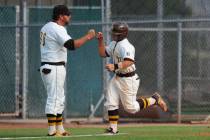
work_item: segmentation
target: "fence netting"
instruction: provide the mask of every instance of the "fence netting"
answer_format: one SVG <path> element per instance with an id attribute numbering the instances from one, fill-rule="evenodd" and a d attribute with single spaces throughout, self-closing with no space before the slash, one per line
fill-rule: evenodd
<path id="1" fill-rule="evenodd" d="M 210 4 L 210 0 L 178 0 L 174 1 L 164 0 L 133 0 L 132 2 L 128 0 L 102 1 L 99 2 L 78 0 L 74 0 L 70 2 L 63 1 L 59 4 L 68 4 L 72 12 L 72 20 L 67 29 L 72 38 L 78 38 L 86 33 L 91 27 L 99 31 L 103 31 L 108 35 L 104 38 L 108 41 L 111 37 L 109 32 L 111 25 L 114 21 L 124 21 L 128 23 L 129 27 L 129 34 L 128 39 L 134 46 L 136 50 L 135 56 L 137 71 L 141 80 L 138 95 L 147 96 L 158 90 L 169 106 L 169 110 L 166 114 L 158 108 L 151 108 L 131 116 L 122 109 L 120 115 L 125 118 L 135 118 L 149 120 L 159 120 L 172 121 L 177 120 L 179 113 L 179 105 L 181 105 L 181 112 L 182 120 L 204 120 L 210 113 L 210 48 L 210 19 L 209 21 L 210 12 L 209 8 Z M 40 65 L 39 31 L 44 24 L 51 20 L 52 7 L 52 2 L 45 1 L 43 5 L 41 0 L 39 5 L 31 3 L 27 6 L 25 11 L 27 16 L 25 24 L 18 22 L 21 16 L 21 9 L 17 9 L 18 6 L 10 6 L 2 5 L 0 8 L 0 44 L 1 48 L 0 55 L 0 90 L 1 94 L 0 99 L 0 114 L 20 112 L 21 115 L 23 100 L 23 91 L 26 91 L 26 111 L 25 113 L 27 118 L 43 118 L 46 99 L 46 94 L 38 69 Z M 93 40 L 74 52 L 69 52 L 68 57 L 66 87 L 66 107 L 65 114 L 67 118 L 76 117 L 88 117 L 92 112 L 106 90 L 104 86 L 106 82 L 103 59 L 99 57 L 97 50 L 97 40 Z M 23 86 L 24 77 L 22 72 L 24 67 L 23 62 L 27 62 L 27 88 Z M 95 113 L 95 116 L 100 117 L 104 116 L 103 101 Z M 23 49 L 25 44 L 21 43 L 25 39 L 28 51 L 24 53 Z M 26 33 L 25 38 L 22 33 Z M 179 99 L 179 94 L 181 94 L 181 99 Z M 181 87 L 181 93 L 178 92 Z M 27 61 L 23 61 L 26 57 Z M 153 109 L 153 113 L 149 112 Z M 181 47 L 181 52 L 178 48 Z M 24 87 L 28 90 L 23 90 Z"/>

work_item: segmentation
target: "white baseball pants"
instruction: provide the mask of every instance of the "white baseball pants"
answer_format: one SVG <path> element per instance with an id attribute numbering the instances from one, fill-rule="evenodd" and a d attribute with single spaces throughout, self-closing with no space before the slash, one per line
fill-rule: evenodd
<path id="1" fill-rule="evenodd" d="M 62 114 L 64 109 L 65 96 L 64 91 L 64 86 L 66 74 L 66 70 L 64 66 L 62 65 L 58 66 L 46 64 L 42 66 L 41 65 L 40 70 L 41 76 L 45 87 L 47 91 L 47 99 L 46 103 L 45 112 L 47 114 L 52 114 L 56 115 L 58 114 Z M 51 70 L 50 73 L 46 74 L 43 73 L 43 69 L 49 69 Z"/>
<path id="2" fill-rule="evenodd" d="M 136 101 L 136 97 L 139 86 L 140 81 L 137 74 L 133 75 L 135 76 L 129 77 L 119 77 L 115 75 L 111 80 L 108 86 L 108 90 L 105 97 L 106 97 L 105 106 L 108 110 L 112 110 L 119 109 L 119 101 L 121 100 L 123 106 L 126 111 L 130 113 L 135 113 L 139 111 L 140 109 L 139 103 Z"/>

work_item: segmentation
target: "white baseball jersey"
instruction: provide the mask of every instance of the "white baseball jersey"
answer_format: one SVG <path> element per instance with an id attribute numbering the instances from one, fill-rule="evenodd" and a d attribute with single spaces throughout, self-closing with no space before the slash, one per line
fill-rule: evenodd
<path id="1" fill-rule="evenodd" d="M 41 56 L 41 61 L 44 62 L 60 62 L 62 61 L 67 62 L 67 49 L 63 46 L 65 42 L 71 38 L 68 34 L 66 28 L 54 22 L 50 22 L 48 23 L 42 27 L 40 34 L 40 38 Z"/>
<path id="2" fill-rule="evenodd" d="M 113 41 L 109 44 L 110 45 L 106 47 L 106 52 L 112 59 L 114 64 L 118 64 L 118 63 L 123 61 L 126 58 L 130 59 L 134 61 L 135 51 L 135 49 L 133 45 L 126 39 L 123 40 L 119 42 Z M 136 70 L 135 66 L 133 63 L 132 65 L 124 69 L 121 69 L 115 72 L 120 73 L 122 73 L 123 74 L 132 72 Z"/>
<path id="3" fill-rule="evenodd" d="M 137 74 L 133 75 L 135 76 L 127 77 L 120 77 L 116 75 L 111 79 L 108 85 L 108 90 L 106 95 L 106 99 L 105 106 L 106 106 L 108 110 L 112 110 L 119 109 L 119 100 L 121 100 L 123 106 L 126 111 L 130 113 L 135 113 L 139 111 L 140 109 L 139 103 L 136 101 L 136 97 L 139 86 L 140 80 Z M 113 61 L 114 64 L 121 62 L 126 58 L 130 59 L 134 61 L 135 52 L 135 48 L 133 46 L 127 39 L 123 39 L 123 40 L 118 42 L 114 41 L 113 41 L 106 47 L 106 51 L 107 55 L 111 57 Z M 134 64 L 132 64 L 132 65 L 124 69 L 120 69 L 115 73 L 120 73 L 124 74 L 132 72 L 136 70 L 136 68 Z"/>

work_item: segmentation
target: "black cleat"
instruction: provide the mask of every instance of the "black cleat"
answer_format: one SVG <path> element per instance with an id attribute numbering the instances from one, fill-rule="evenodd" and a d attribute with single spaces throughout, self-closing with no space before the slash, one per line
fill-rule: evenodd
<path id="1" fill-rule="evenodd" d="M 161 109 L 166 112 L 168 110 L 167 106 L 165 102 L 160 95 L 156 92 L 152 95 L 152 99 L 153 97 L 156 101 L 156 105 L 160 106 Z"/>
<path id="2" fill-rule="evenodd" d="M 105 132 L 105 133 L 112 134 L 116 134 L 120 131 L 115 131 L 117 132 L 113 131 L 113 128 L 110 127 L 106 129 Z"/>

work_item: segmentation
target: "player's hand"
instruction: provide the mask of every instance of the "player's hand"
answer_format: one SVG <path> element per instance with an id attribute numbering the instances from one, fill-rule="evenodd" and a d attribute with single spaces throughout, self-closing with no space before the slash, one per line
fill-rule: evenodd
<path id="1" fill-rule="evenodd" d="M 103 40 L 103 33 L 102 32 L 98 32 L 96 35 L 96 37 L 99 41 Z"/>
<path id="2" fill-rule="evenodd" d="M 94 29 L 90 29 L 87 34 L 88 40 L 89 40 L 93 39 L 96 35 L 95 30 Z"/>
<path id="3" fill-rule="evenodd" d="M 114 71 L 115 70 L 114 65 L 115 64 L 108 64 L 104 67 L 109 71 Z"/>

